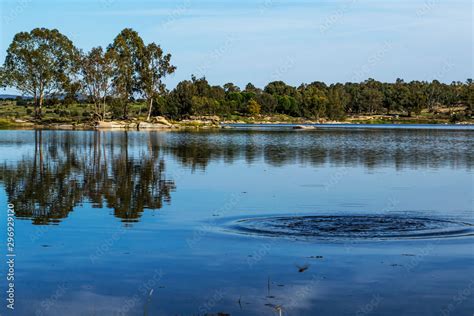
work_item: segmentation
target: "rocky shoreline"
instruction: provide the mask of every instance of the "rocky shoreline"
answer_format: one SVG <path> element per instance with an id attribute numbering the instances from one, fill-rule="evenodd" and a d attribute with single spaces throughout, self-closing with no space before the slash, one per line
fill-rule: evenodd
<path id="1" fill-rule="evenodd" d="M 450 122 L 444 121 L 430 121 L 422 122 L 399 119 L 400 118 L 388 118 L 380 116 L 376 117 L 367 117 L 345 120 L 347 121 L 310 120 L 299 118 L 280 120 L 274 117 L 265 117 L 253 119 L 245 119 L 226 120 L 216 116 L 194 116 L 178 121 L 172 121 L 161 116 L 157 116 L 148 121 L 142 121 L 137 119 L 131 120 L 111 120 L 82 123 L 53 123 L 37 122 L 17 119 L 9 121 L 4 120 L 0 122 L 0 128 L 31 129 L 73 130 L 168 130 L 191 129 L 214 129 L 227 128 L 232 124 L 244 124 L 267 125 L 290 124 L 295 125 L 294 129 L 306 130 L 307 129 L 314 129 L 313 124 L 402 124 L 406 125 L 415 124 L 447 124 Z M 473 125 L 474 121 L 458 122 L 457 125 Z"/>

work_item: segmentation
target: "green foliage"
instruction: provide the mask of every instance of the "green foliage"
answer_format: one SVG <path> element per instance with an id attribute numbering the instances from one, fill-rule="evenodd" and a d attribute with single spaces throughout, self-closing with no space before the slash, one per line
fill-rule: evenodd
<path id="1" fill-rule="evenodd" d="M 124 101 L 121 99 L 112 99 L 109 105 L 109 107 L 111 114 L 111 118 L 114 119 L 118 119 L 123 118 Z"/>
<path id="2" fill-rule="evenodd" d="M 16 105 L 19 106 L 26 106 L 30 103 L 27 100 L 20 98 L 18 100 L 17 98 Z"/>
<path id="3" fill-rule="evenodd" d="M 174 73 L 176 67 L 171 64 L 171 54 L 164 54 L 160 46 L 154 43 L 151 43 L 144 48 L 143 53 L 140 59 L 140 68 L 139 72 L 140 78 L 140 89 L 148 104 L 149 104 L 148 109 L 147 120 L 150 120 L 153 109 L 153 102 L 156 97 L 163 94 L 165 91 L 165 85 L 161 80 L 168 75 Z"/>
<path id="4" fill-rule="evenodd" d="M 326 115 L 329 119 L 334 120 L 341 120 L 344 118 L 345 114 L 344 110 L 349 101 L 349 95 L 344 91 L 343 87 L 339 85 L 340 86 L 335 86 L 330 88 L 328 92 L 328 106 L 326 110 Z"/>
<path id="5" fill-rule="evenodd" d="M 71 87 L 71 81 L 73 76 L 77 71 L 78 51 L 70 40 L 56 29 L 37 28 L 29 32 L 21 32 L 16 34 L 7 51 L 7 55 L 1 73 L 1 77 L 2 85 L 14 87 L 23 93 L 33 96 L 36 101 L 35 106 L 35 113 L 37 117 L 41 116 L 41 109 L 45 98 L 59 94 L 64 92 Z"/>
<path id="6" fill-rule="evenodd" d="M 466 116 L 460 113 L 455 113 L 451 115 L 450 120 L 451 123 L 458 123 L 464 120 L 466 120 Z"/>
<path id="7" fill-rule="evenodd" d="M 422 110 L 429 109 L 430 104 L 439 104 L 453 106 L 461 104 L 469 107 L 474 100 L 472 83 L 451 85 L 442 84 L 435 81 L 431 83 L 417 81 L 406 83 L 399 79 L 394 83 L 383 83 L 370 79 L 361 83 L 335 84 L 328 86 L 320 82 L 316 82 L 296 88 L 287 85 L 281 81 L 269 83 L 263 90 L 258 89 L 249 83 L 243 91 L 229 82 L 222 87 L 210 86 L 205 78 L 197 79 L 193 76 L 192 79 L 180 82 L 177 87 L 161 98 L 160 114 L 179 119 L 191 115 L 219 115 L 227 117 L 235 114 L 240 115 L 255 115 L 259 114 L 272 115 L 286 115 L 294 117 L 305 117 L 315 119 L 327 118 L 333 120 L 342 120 L 346 115 L 359 114 L 381 114 L 395 112 L 409 116 L 413 113 L 420 114 Z M 430 99 L 439 88 L 444 92 L 436 95 L 437 101 L 433 103 Z M 255 106 L 253 101 L 259 105 L 259 109 Z M 456 97 L 455 90 L 459 90 Z M 251 111 L 249 104 L 253 107 Z"/>
<path id="8" fill-rule="evenodd" d="M 473 112 L 474 110 L 474 84 L 472 80 L 473 79 L 469 79 L 464 87 L 462 96 L 465 103 L 471 112 Z"/>
<path id="9" fill-rule="evenodd" d="M 252 99 L 248 102 L 247 106 L 247 110 L 249 115 L 254 116 L 260 115 L 261 107 L 258 103 L 258 102 L 253 99 Z"/>
<path id="10" fill-rule="evenodd" d="M 302 103 L 304 111 L 304 116 L 317 118 L 324 117 L 328 106 L 329 100 L 327 94 L 327 92 L 323 89 L 313 85 L 310 85 L 306 87 L 300 87 L 301 94 L 302 98 Z M 286 114 L 292 115 L 292 113 L 288 113 Z"/>
<path id="11" fill-rule="evenodd" d="M 106 112 L 105 99 L 110 91 L 111 89 L 111 79 L 113 74 L 112 61 L 112 52 L 104 53 L 102 47 L 95 47 L 87 54 L 83 54 L 81 57 L 81 66 L 80 70 L 82 77 L 82 89 L 94 105 L 94 114 L 101 119 L 105 118 Z"/>
<path id="12" fill-rule="evenodd" d="M 111 57 L 113 65 L 113 81 L 114 89 L 118 97 L 122 99 L 122 118 L 128 118 L 128 105 L 134 93 L 140 91 L 140 71 L 141 69 L 140 62 L 144 55 L 145 45 L 142 39 L 137 32 L 129 28 L 126 28 L 120 32 L 109 47 L 107 52 Z"/>

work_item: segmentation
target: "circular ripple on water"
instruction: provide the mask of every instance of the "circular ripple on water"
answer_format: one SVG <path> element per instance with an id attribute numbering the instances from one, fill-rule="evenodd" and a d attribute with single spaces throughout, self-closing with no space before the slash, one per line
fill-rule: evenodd
<path id="1" fill-rule="evenodd" d="M 474 225 L 468 223 L 446 220 L 415 217 L 375 216 L 296 216 L 251 218 L 239 220 L 233 223 L 232 228 L 242 233 L 267 236 L 306 238 L 341 239 L 352 238 L 365 239 L 441 238 L 474 235 Z"/>

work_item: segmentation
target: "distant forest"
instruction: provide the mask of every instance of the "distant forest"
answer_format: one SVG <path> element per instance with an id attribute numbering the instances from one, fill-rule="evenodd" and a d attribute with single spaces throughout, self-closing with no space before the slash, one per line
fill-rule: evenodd
<path id="1" fill-rule="evenodd" d="M 33 117 L 41 119 L 43 107 L 59 104 L 66 106 L 77 103 L 90 104 L 92 120 L 115 119 L 128 119 L 138 114 L 131 112 L 130 105 L 138 102 L 146 104 L 148 121 L 152 116 L 161 115 L 174 119 L 181 119 L 193 116 L 215 115 L 224 116 L 234 115 L 251 116 L 283 114 L 294 117 L 339 120 L 348 115 L 373 114 L 397 114 L 409 116 L 425 110 L 432 112 L 439 107 L 463 107 L 463 117 L 472 117 L 474 105 L 474 85 L 471 78 L 463 82 L 442 83 L 436 80 L 406 82 L 399 78 L 393 83 L 384 83 L 371 79 L 358 83 L 340 83 L 328 85 L 322 82 L 315 82 L 294 87 L 280 81 L 270 82 L 262 90 L 249 83 L 242 89 L 231 82 L 220 86 L 211 86 L 205 78 L 192 77 L 179 83 L 174 89 L 168 90 L 163 82 L 165 77 L 175 72 L 176 68 L 171 61 L 172 56 L 163 52 L 162 48 L 155 43 L 145 44 L 137 32 L 131 29 L 123 29 L 107 48 L 95 47 L 89 52 L 84 52 L 74 46 L 72 41 L 55 29 L 38 28 L 31 31 L 16 34 L 8 49 L 5 61 L 0 70 L 0 83 L 2 87 L 13 87 L 24 95 L 33 97 L 30 102 L 34 105 Z M 19 106 L 29 101 L 18 101 Z"/>

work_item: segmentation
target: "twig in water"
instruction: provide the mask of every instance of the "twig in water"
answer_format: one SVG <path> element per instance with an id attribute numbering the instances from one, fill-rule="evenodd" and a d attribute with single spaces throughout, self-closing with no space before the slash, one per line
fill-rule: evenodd
<path id="1" fill-rule="evenodd" d="M 309 264 L 304 264 L 306 265 L 300 266 L 296 265 L 298 269 L 299 274 L 300 273 L 305 272 L 308 268 L 309 270 Z"/>
<path id="2" fill-rule="evenodd" d="M 145 303 L 144 310 L 144 316 L 147 316 L 148 314 L 147 310 L 149 302 L 151 301 L 151 297 L 153 293 L 154 290 L 152 288 L 149 293 L 148 297 Z"/>
<path id="3" fill-rule="evenodd" d="M 268 275 L 267 287 L 268 293 L 268 297 L 270 294 L 270 278 Z"/>
<path id="4" fill-rule="evenodd" d="M 281 305 L 267 304 L 267 306 L 269 306 L 273 308 L 273 309 L 279 313 L 279 316 L 282 316 L 283 306 Z"/>

